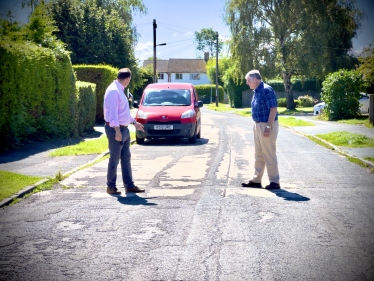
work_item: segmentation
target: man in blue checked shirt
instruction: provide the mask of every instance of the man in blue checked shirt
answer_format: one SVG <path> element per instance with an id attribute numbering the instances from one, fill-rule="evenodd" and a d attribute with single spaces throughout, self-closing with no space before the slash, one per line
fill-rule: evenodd
<path id="1" fill-rule="evenodd" d="M 254 93 L 251 105 L 252 111 L 252 117 L 255 122 L 253 127 L 255 147 L 255 174 L 252 180 L 247 183 L 242 183 L 242 187 L 247 187 L 262 188 L 261 181 L 266 167 L 269 176 L 270 184 L 265 187 L 267 189 L 280 189 L 279 178 L 279 173 L 276 152 L 276 141 L 279 128 L 276 96 L 274 90 L 268 85 L 264 83 L 258 70 L 252 70 L 246 74 L 245 78 L 249 87 L 254 90 Z"/>

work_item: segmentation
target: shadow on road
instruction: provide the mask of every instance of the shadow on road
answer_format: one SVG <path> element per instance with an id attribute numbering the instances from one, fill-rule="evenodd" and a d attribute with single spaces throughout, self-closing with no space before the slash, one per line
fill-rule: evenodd
<path id="1" fill-rule="evenodd" d="M 145 198 L 141 197 L 136 194 L 132 194 L 127 197 L 112 195 L 110 196 L 117 197 L 119 203 L 127 205 L 133 205 L 133 206 L 137 205 L 154 206 L 158 204 L 154 203 L 150 203 L 149 204 L 148 199 L 153 199 L 157 197 L 155 197 Z"/>
<path id="2" fill-rule="evenodd" d="M 181 139 L 175 138 L 177 139 L 156 139 L 146 140 L 144 144 L 141 145 L 150 146 L 195 146 L 204 145 L 208 143 L 209 141 L 209 139 L 202 138 L 197 140 L 196 143 L 190 143 L 189 144 L 188 139 Z"/>
<path id="3" fill-rule="evenodd" d="M 284 198 L 284 200 L 289 201 L 309 201 L 310 199 L 310 198 L 302 196 L 302 195 L 295 193 L 286 191 L 286 190 L 281 189 L 275 190 L 270 190 L 269 188 L 269 191 L 275 194 L 279 197 Z"/>

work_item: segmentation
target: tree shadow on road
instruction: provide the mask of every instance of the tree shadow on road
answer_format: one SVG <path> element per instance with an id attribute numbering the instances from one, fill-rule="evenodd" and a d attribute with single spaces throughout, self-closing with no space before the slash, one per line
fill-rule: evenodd
<path id="1" fill-rule="evenodd" d="M 274 190 L 269 189 L 268 191 L 272 192 L 273 193 L 287 201 L 309 201 L 310 199 L 310 198 L 302 196 L 302 195 L 292 192 L 289 192 L 285 190 L 281 189 L 272 189 Z"/>
<path id="2" fill-rule="evenodd" d="M 110 196 L 116 197 L 119 203 L 127 205 L 140 205 L 151 206 L 155 206 L 158 204 L 148 202 L 148 199 L 153 199 L 157 197 L 153 197 L 145 198 L 141 197 L 136 194 L 130 194 L 132 195 L 127 195 L 127 197 L 112 195 Z"/>

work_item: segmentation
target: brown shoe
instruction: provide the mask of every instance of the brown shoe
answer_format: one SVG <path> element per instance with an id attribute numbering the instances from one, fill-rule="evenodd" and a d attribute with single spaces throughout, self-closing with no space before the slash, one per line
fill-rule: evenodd
<path id="1" fill-rule="evenodd" d="M 134 187 L 130 189 L 126 189 L 126 193 L 141 193 L 145 192 L 145 189 L 141 189 L 136 186 L 134 186 Z"/>
<path id="2" fill-rule="evenodd" d="M 244 183 L 240 184 L 244 187 L 260 188 L 262 188 L 262 187 L 261 183 L 257 183 L 252 181 L 247 182 L 249 183 Z"/>
<path id="3" fill-rule="evenodd" d="M 107 188 L 107 192 L 108 194 L 119 195 L 121 194 L 121 191 L 118 191 L 117 188 Z"/>

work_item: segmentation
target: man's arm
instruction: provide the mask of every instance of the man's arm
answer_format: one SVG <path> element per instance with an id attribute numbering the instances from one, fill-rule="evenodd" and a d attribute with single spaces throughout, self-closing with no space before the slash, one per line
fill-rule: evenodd
<path id="1" fill-rule="evenodd" d="M 269 118 L 268 119 L 267 126 L 272 127 L 277 113 L 277 107 L 274 107 L 270 108 Z M 263 136 L 265 137 L 269 137 L 270 135 L 271 130 L 270 128 L 266 128 L 264 131 Z"/>

